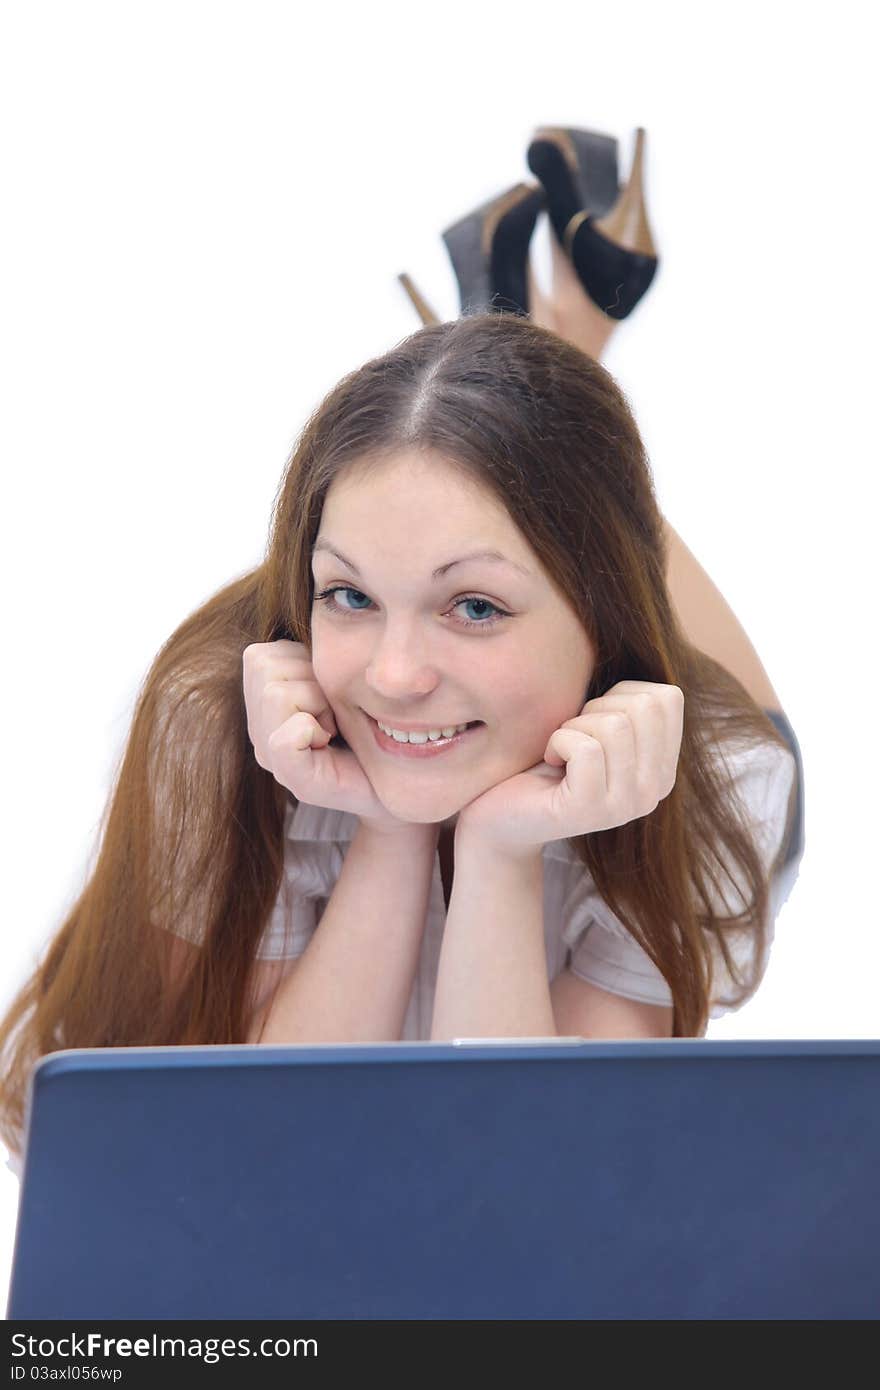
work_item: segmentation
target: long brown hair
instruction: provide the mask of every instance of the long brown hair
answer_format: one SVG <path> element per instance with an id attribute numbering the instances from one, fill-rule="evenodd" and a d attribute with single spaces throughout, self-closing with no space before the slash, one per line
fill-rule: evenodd
<path id="1" fill-rule="evenodd" d="M 248 737 L 242 687 L 242 650 L 284 636 L 310 644 L 311 554 L 328 488 L 346 465 L 421 448 L 454 461 L 498 496 L 580 618 L 598 654 L 587 700 L 627 678 L 680 685 L 685 695 L 684 735 L 675 787 L 650 816 L 572 842 L 601 894 L 665 977 L 674 999 L 674 1036 L 702 1035 L 709 1015 L 714 941 L 735 986 L 725 1002 L 737 1007 L 758 987 L 765 948 L 768 878 L 715 751 L 720 740 L 781 741 L 774 727 L 736 680 L 685 640 L 669 603 L 662 524 L 643 445 L 626 400 L 606 370 L 566 342 L 520 317 L 490 312 L 426 328 L 344 378 L 310 418 L 286 468 L 278 493 L 263 564 L 225 587 L 183 622 L 160 650 L 139 693 L 129 737 L 101 826 L 95 863 L 88 882 L 1 1024 L 3 1135 L 16 1146 L 29 1070 L 38 1056 L 61 1047 L 242 1043 L 247 1031 L 254 955 L 282 882 L 284 812 L 290 795 L 257 763 Z M 729 948 L 746 938 L 753 947 L 746 967 Z M 722 909 L 736 886 L 734 911 Z"/>

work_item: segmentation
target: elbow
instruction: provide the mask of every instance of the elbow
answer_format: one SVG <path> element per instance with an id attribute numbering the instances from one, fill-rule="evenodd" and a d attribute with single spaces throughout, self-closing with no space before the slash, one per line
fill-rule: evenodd
<path id="1" fill-rule="evenodd" d="M 557 1033 L 561 1036 L 578 1036 L 593 1040 L 672 1038 L 673 1032 L 674 1006 L 645 1003 L 614 994 L 565 970 L 551 984 L 551 999 Z"/>

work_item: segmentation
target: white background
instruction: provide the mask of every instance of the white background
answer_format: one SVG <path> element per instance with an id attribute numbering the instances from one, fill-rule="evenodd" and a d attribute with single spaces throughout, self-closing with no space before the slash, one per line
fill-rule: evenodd
<path id="1" fill-rule="evenodd" d="M 646 125 L 649 210 L 663 262 L 653 289 L 615 336 L 605 361 L 626 389 L 648 444 L 662 508 L 721 588 L 752 637 L 800 739 L 806 769 L 808 847 L 798 884 L 780 918 L 769 972 L 755 1000 L 709 1028 L 713 1038 L 877 1037 L 877 922 L 873 886 L 877 738 L 876 581 L 876 120 L 865 6 L 853 4 L 466 4 L 339 7 L 254 3 L 30 3 L 4 6 L 0 50 L 2 150 L 3 407 L 4 723 L 2 1005 L 4 1009 L 80 889 L 137 690 L 158 648 L 180 620 L 221 585 L 261 560 L 274 493 L 289 449 L 309 412 L 339 376 L 419 326 L 394 277 L 408 268 L 445 318 L 459 307 L 439 234 L 445 225 L 523 177 L 529 132 L 539 123 L 584 126 L 620 136 L 626 163 L 634 126 Z M 7 1277 L 19 1185 L 0 1172 L 0 1282 Z"/>

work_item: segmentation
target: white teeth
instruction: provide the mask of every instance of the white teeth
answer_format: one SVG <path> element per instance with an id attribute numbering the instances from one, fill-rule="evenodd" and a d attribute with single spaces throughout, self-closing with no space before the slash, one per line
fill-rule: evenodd
<path id="1" fill-rule="evenodd" d="M 429 741 L 435 741 L 441 738 L 450 738 L 455 734 L 464 730 L 468 727 L 466 723 L 454 726 L 448 726 L 438 730 L 431 730 L 427 732 L 415 732 L 409 733 L 397 730 L 376 721 L 382 730 L 396 741 L 403 743 L 423 744 Z"/>

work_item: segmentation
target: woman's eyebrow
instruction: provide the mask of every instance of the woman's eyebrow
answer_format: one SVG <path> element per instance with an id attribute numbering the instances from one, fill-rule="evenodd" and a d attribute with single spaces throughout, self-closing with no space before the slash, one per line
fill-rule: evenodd
<path id="1" fill-rule="evenodd" d="M 484 560 L 508 565 L 530 579 L 534 577 L 529 570 L 495 550 L 489 549 L 470 553 L 439 566 L 432 571 L 431 580 L 435 581 L 441 578 L 456 565 L 472 560 Z M 331 554 L 354 574 L 360 578 L 360 571 L 354 563 L 348 559 L 326 540 L 319 539 L 314 543 L 313 552 L 327 552 Z"/>

